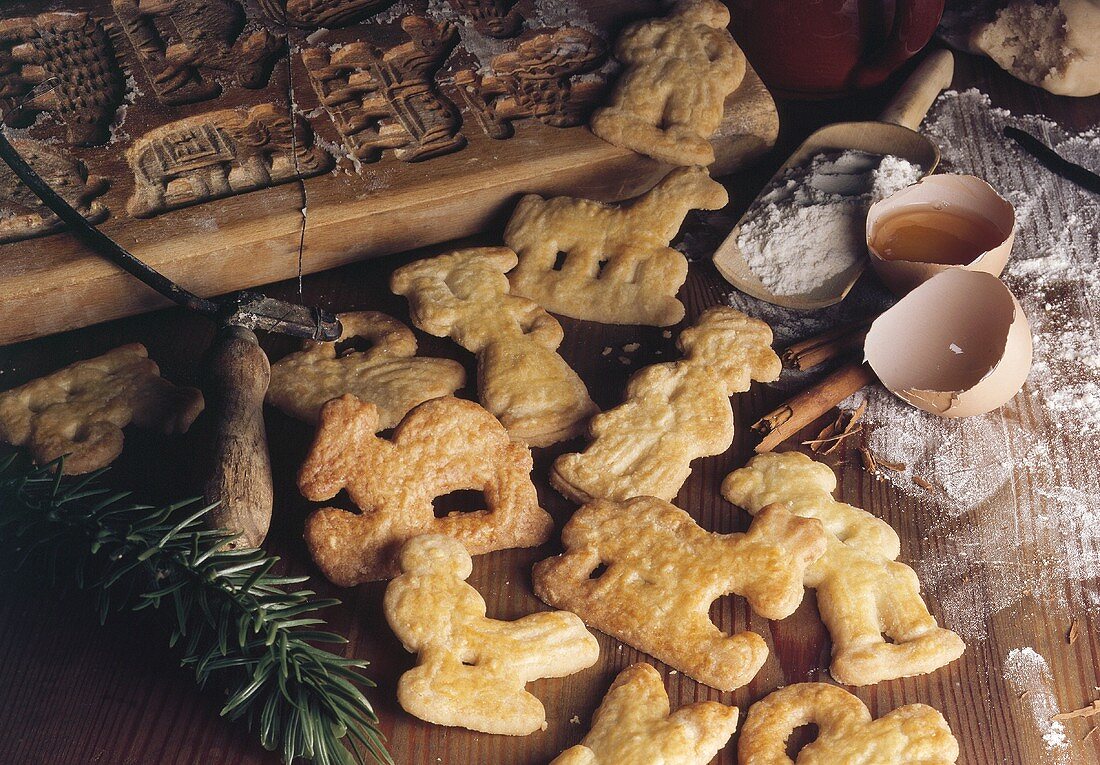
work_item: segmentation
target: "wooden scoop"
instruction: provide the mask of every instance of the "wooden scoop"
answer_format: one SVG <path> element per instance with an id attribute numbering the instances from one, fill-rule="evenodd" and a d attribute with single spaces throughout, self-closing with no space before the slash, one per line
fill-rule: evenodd
<path id="1" fill-rule="evenodd" d="M 773 181 L 790 168 L 807 163 L 818 153 L 854 150 L 881 155 L 892 154 L 920 166 L 924 175 L 933 172 L 940 159 L 939 151 L 931 141 L 915 131 L 940 92 L 950 85 L 953 74 L 953 56 L 949 50 L 936 50 L 926 57 L 883 111 L 878 121 L 836 123 L 818 130 L 805 140 L 773 177 Z M 861 258 L 844 273 L 811 292 L 797 295 L 777 295 L 771 292 L 750 269 L 737 243 L 744 215 L 716 252 L 713 258 L 716 268 L 727 281 L 750 296 L 784 307 L 804 310 L 822 308 L 839 302 L 846 296 L 866 267 L 867 257 Z"/>

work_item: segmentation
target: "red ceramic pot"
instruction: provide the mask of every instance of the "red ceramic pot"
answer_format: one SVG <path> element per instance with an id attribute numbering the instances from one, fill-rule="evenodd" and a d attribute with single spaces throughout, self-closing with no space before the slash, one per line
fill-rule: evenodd
<path id="1" fill-rule="evenodd" d="M 732 18 L 730 29 L 751 63 L 771 90 L 788 96 L 819 97 L 841 94 L 878 85 L 928 43 L 936 28 L 944 8 L 944 0 L 728 0 Z"/>

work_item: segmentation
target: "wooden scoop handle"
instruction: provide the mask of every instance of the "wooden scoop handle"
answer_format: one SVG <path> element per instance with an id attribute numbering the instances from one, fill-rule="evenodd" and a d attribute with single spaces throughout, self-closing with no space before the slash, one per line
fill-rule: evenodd
<path id="1" fill-rule="evenodd" d="M 950 85 L 953 77 L 954 63 L 953 55 L 950 50 L 942 49 L 929 53 L 906 81 L 898 92 L 881 113 L 880 120 L 916 130 L 939 94 Z"/>
<path id="2" fill-rule="evenodd" d="M 270 364 L 253 331 L 230 325 L 219 333 L 210 352 L 206 391 L 211 433 L 208 458 L 209 471 L 202 488 L 207 503 L 220 502 L 210 513 L 210 524 L 242 534 L 232 547 L 258 547 L 266 537 L 271 519 L 273 503 L 272 476 L 262 409 L 270 378 Z"/>

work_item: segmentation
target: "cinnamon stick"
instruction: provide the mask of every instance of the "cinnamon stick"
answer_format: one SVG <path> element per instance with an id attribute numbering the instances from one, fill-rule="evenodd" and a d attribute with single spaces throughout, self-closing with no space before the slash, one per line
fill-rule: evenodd
<path id="1" fill-rule="evenodd" d="M 874 317 L 870 317 L 863 320 L 838 327 L 816 336 L 791 345 L 782 352 L 781 357 L 787 366 L 803 371 L 811 369 L 842 354 L 862 347 L 868 328 Z"/>
<path id="2" fill-rule="evenodd" d="M 765 436 L 755 449 L 758 453 L 769 451 L 827 412 L 846 398 L 876 380 L 875 374 L 865 364 L 854 362 L 840 368 L 813 386 L 797 395 L 755 423 L 751 428 Z"/>

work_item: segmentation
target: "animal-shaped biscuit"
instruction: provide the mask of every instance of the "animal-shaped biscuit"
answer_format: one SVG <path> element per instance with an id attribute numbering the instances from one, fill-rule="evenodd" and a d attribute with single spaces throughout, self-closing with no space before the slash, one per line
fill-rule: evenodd
<path id="1" fill-rule="evenodd" d="M 684 706 L 671 715 L 668 699 L 659 672 L 649 664 L 638 663 L 620 672 L 594 715 L 592 727 L 580 744 L 564 751 L 550 765 L 707 765 L 731 737 L 737 726 L 738 708 L 710 701 Z"/>
<path id="2" fill-rule="evenodd" d="M 387 621 L 408 652 L 418 653 L 417 665 L 400 677 L 396 694 L 403 709 L 421 719 L 440 725 L 463 727 L 480 732 L 521 736 L 546 728 L 545 710 L 539 700 L 525 690 L 526 683 L 540 678 L 563 677 L 593 665 L 599 658 L 599 644 L 576 615 L 559 611 L 532 614 L 512 622 L 486 618 L 486 605 L 480 594 L 465 581 L 472 572 L 472 559 L 461 543 L 444 535 L 423 535 L 407 541 L 399 554 L 402 573 L 387 586 L 383 607 Z"/>
<path id="3" fill-rule="evenodd" d="M 540 544 L 548 540 L 553 528 L 552 518 L 540 507 L 531 479 L 532 459 L 528 447 L 513 441 L 494 417 L 474 403 L 449 397 L 435 398 L 414 408 L 398 425 L 390 441 L 378 437 L 379 409 L 347 394 L 324 405 L 314 443 L 297 476 L 301 495 L 312 501 L 329 500 L 345 487 L 362 514 L 331 508 L 319 509 L 306 520 L 305 539 L 312 557 L 326 577 L 340 587 L 396 575 L 398 550 L 407 539 L 423 533 L 439 533 L 459 539 L 472 554 Z M 459 490 L 483 491 L 487 508 L 435 518 L 433 499 Z"/>
<path id="4" fill-rule="evenodd" d="M 79 474 L 100 469 L 111 463 L 122 451 L 124 439 L 122 428 L 132 423 L 145 428 L 155 428 L 166 434 L 186 432 L 204 407 L 203 395 L 196 389 L 175 386 L 161 378 L 158 366 L 148 358 L 145 346 L 136 343 L 118 347 L 99 357 L 79 362 L 0 394 L 0 440 L 16 446 L 26 446 L 37 463 L 47 463 L 66 455 L 64 473 Z"/>
<path id="5" fill-rule="evenodd" d="M 624 502 L 596 501 L 579 509 L 563 529 L 564 554 L 536 563 L 533 574 L 535 592 L 545 603 L 577 613 L 586 623 L 643 651 L 709 686 L 729 691 L 748 683 L 767 659 L 767 646 L 759 635 L 746 631 L 731 636 L 721 631 L 709 618 L 711 602 L 732 592 L 744 596 L 755 611 L 769 620 L 788 617 L 802 601 L 804 571 L 825 549 L 825 536 L 818 522 L 801 519 L 777 508 L 761 513 L 746 533 L 718 534 L 703 530 L 681 509 L 653 497 L 640 497 Z"/>
<path id="6" fill-rule="evenodd" d="M 560 324 L 535 302 L 512 294 L 505 273 L 517 264 L 517 255 L 504 246 L 460 250 L 410 264 L 393 272 L 391 290 L 408 298 L 413 323 L 427 333 L 441 337 L 448 336 L 478 357 L 478 396 L 484 407 L 497 416 L 511 434 L 533 446 L 545 446 L 579 434 L 596 409 L 583 382 L 555 351 L 564 336 Z"/>
<path id="7" fill-rule="evenodd" d="M 505 230 L 505 243 L 519 254 L 519 266 L 508 275 L 514 293 L 530 298 L 550 311 L 575 318 L 615 324 L 674 325 L 682 320 L 686 309 L 676 296 L 687 277 L 688 265 L 685 255 L 668 246 L 690 209 L 720 209 L 729 201 L 725 189 L 710 177 L 705 167 L 675 169 L 648 192 L 619 206 L 568 197 L 543 198 L 535 194 L 521 198 Z"/>
<path id="8" fill-rule="evenodd" d="M 615 42 L 614 55 L 625 66 L 606 107 L 596 111 L 590 122 L 593 133 L 608 142 L 676 165 L 710 165 L 716 157 L 708 139 L 721 125 L 726 97 L 740 85 L 746 70 L 745 57 L 728 32 L 729 10 L 718 0 L 678 0 L 667 17 L 644 20 L 627 27 Z"/>
<path id="9" fill-rule="evenodd" d="M 806 570 L 805 586 L 816 589 L 819 612 L 832 637 L 831 675 L 841 683 L 865 686 L 886 680 L 928 673 L 951 662 L 963 653 L 965 646 L 957 634 L 939 627 L 920 596 L 920 583 L 911 568 L 895 560 L 900 551 L 900 539 L 889 525 L 864 510 L 832 499 L 837 479 L 829 467 L 797 452 L 760 454 L 725 478 L 721 491 L 726 499 L 753 514 L 778 507 L 799 516 L 821 520 L 829 540 L 825 554 Z"/>
<path id="10" fill-rule="evenodd" d="M 591 418 L 588 429 L 592 441 L 583 453 L 564 454 L 555 461 L 550 476 L 552 485 L 568 498 L 580 503 L 602 498 L 622 500 L 637 496 L 650 496 L 671 501 L 691 473 L 690 462 L 696 458 L 723 453 L 732 443 L 735 425 L 729 396 L 747 390 L 751 380 L 770 381 L 778 378 L 782 363 L 770 347 L 772 335 L 768 325 L 727 307 L 714 307 L 702 314 L 694 326 L 682 332 L 677 342 L 685 357 L 679 361 L 653 365 L 639 371 L 629 380 L 623 405 Z"/>
<path id="11" fill-rule="evenodd" d="M 788 686 L 772 693 L 751 707 L 741 733 L 738 748 L 738 765 L 831 765 L 863 763 L 870 765 L 953 765 L 959 756 L 958 744 L 942 715 L 937 710 L 922 704 L 911 704 L 896 709 L 876 720 L 858 698 L 838 687 L 820 683 L 804 683 Z M 818 734 L 815 740 L 800 750 L 793 761 L 787 754 L 787 740 L 795 729 L 808 724 L 818 725 Z"/>
<path id="12" fill-rule="evenodd" d="M 417 343 L 414 335 L 404 324 L 384 314 L 370 311 L 360 311 L 338 315 L 343 329 L 341 342 L 357 337 L 367 339 L 371 344 L 368 350 L 338 354 L 336 342 L 304 341 L 302 350 L 289 355 L 272 365 L 267 401 L 289 415 L 308 422 L 317 422 L 322 407 L 327 401 L 348 393 L 378 407 L 379 428 L 383 430 L 394 427 L 410 409 L 427 400 L 451 394 L 465 383 L 465 372 L 459 363 L 445 359 L 416 357 Z"/>

